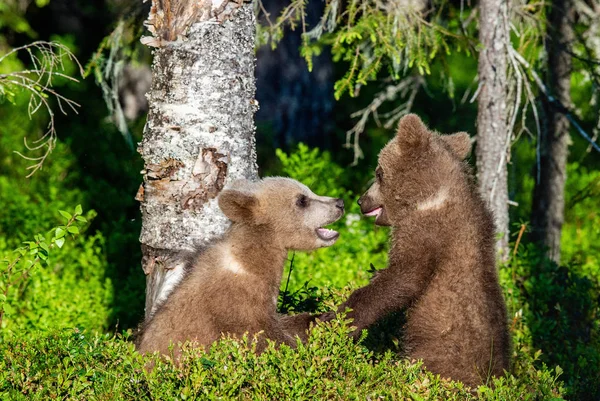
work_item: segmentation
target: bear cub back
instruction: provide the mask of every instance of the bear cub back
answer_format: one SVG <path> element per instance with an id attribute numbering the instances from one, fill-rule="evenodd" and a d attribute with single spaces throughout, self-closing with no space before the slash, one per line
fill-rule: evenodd
<path id="1" fill-rule="evenodd" d="M 280 343 L 295 345 L 295 339 L 285 331 L 276 312 L 276 307 L 282 274 L 288 250 L 310 250 L 333 245 L 339 236 L 337 232 L 323 227 L 341 218 L 344 210 L 343 200 L 315 195 L 309 188 L 290 178 L 272 177 L 255 182 L 243 180 L 237 181 L 221 192 L 218 199 L 219 207 L 232 222 L 231 226 L 224 236 L 205 247 L 189 255 L 184 277 L 167 298 L 143 324 L 137 340 L 137 350 L 142 353 L 158 351 L 167 356 L 170 342 L 175 344 L 174 352 L 177 357 L 180 352 L 177 342 L 191 341 L 207 346 L 225 334 L 229 334 L 240 337 L 246 333 L 252 335 L 263 332 L 259 339 L 259 349 L 265 346 L 267 338 Z"/>

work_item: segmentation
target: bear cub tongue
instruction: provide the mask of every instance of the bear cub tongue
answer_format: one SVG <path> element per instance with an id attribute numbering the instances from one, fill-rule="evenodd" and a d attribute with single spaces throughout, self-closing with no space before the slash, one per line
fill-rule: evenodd
<path id="1" fill-rule="evenodd" d="M 336 231 L 325 228 L 317 228 L 317 233 L 320 238 L 324 240 L 330 240 L 335 238 L 340 234 Z"/>
<path id="2" fill-rule="evenodd" d="M 372 210 L 364 214 L 366 216 L 378 216 L 382 211 L 382 207 L 378 207 L 378 208 Z"/>

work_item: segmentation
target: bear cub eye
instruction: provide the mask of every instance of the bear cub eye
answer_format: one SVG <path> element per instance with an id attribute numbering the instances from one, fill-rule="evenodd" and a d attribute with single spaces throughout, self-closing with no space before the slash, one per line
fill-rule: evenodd
<path id="1" fill-rule="evenodd" d="M 307 196 L 305 195 L 299 195 L 296 201 L 296 205 L 301 208 L 304 208 L 308 206 L 309 200 Z"/>

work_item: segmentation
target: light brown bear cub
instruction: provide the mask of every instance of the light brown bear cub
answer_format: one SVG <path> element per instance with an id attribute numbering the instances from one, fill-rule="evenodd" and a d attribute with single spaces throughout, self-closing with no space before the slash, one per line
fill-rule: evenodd
<path id="1" fill-rule="evenodd" d="M 266 345 L 265 338 L 295 346 L 295 339 L 283 329 L 276 311 L 276 307 L 282 274 L 288 250 L 310 250 L 332 245 L 338 239 L 339 233 L 322 227 L 337 220 L 344 214 L 343 200 L 315 195 L 309 188 L 291 178 L 264 178 L 260 182 L 237 181 L 218 196 L 219 207 L 233 223 L 224 236 L 207 247 L 192 254 L 186 266 L 186 274 L 168 298 L 144 324 L 137 341 L 137 349 L 142 353 L 158 351 L 167 355 L 169 344 L 190 340 L 206 346 L 228 333 L 240 337 L 245 333 L 254 334 L 264 331 L 259 340 L 259 349 Z M 174 353 L 179 354 L 180 350 L 177 346 Z"/>
<path id="2" fill-rule="evenodd" d="M 403 346 L 407 357 L 423 360 L 429 370 L 444 377 L 462 381 L 471 386 L 482 384 L 492 375 L 499 376 L 509 369 L 510 344 L 506 307 L 498 280 L 495 259 L 495 231 L 492 215 L 480 196 L 468 164 L 464 160 L 472 147 L 466 133 L 442 136 L 428 130 L 417 115 L 407 115 L 399 123 L 397 134 L 381 151 L 374 183 L 358 201 L 365 216 L 375 216 L 376 225 L 392 226 L 388 268 L 378 272 L 369 285 L 355 291 L 339 309 L 352 308 L 350 315 L 358 333 L 389 313 L 407 308 Z"/>

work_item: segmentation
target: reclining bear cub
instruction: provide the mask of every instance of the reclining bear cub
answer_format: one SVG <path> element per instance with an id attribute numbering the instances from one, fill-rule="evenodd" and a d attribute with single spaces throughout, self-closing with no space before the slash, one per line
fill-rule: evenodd
<path id="1" fill-rule="evenodd" d="M 170 343 L 175 343 L 174 356 L 181 354 L 177 342 L 192 341 L 202 345 L 209 345 L 225 333 L 240 337 L 247 332 L 251 336 L 260 332 L 258 350 L 264 348 L 267 338 L 276 342 L 295 346 L 297 340 L 285 331 L 276 312 L 277 300 L 284 266 L 288 250 L 312 250 L 334 244 L 339 236 L 337 232 L 323 227 L 336 221 L 344 214 L 343 200 L 315 195 L 309 188 L 292 179 L 274 177 L 264 179 L 258 182 L 238 181 L 221 192 L 218 199 L 219 207 L 232 222 L 230 229 L 222 238 L 191 254 L 186 264 L 184 277 L 167 299 L 143 325 L 137 341 L 137 349 L 142 353 L 158 351 L 168 356 Z"/>

